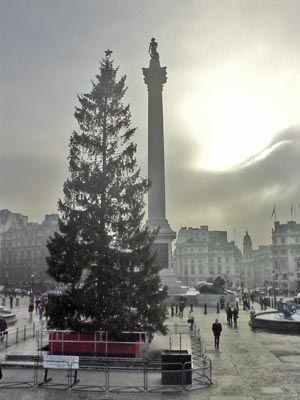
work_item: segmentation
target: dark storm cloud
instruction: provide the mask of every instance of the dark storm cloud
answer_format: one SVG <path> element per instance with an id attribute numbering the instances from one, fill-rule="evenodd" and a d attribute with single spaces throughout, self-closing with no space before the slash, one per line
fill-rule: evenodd
<path id="1" fill-rule="evenodd" d="M 223 172 L 214 172 L 185 168 L 189 163 L 191 153 L 184 143 L 178 141 L 175 148 L 180 149 L 180 153 L 175 151 L 170 156 L 168 161 L 170 169 L 168 188 L 168 214 L 172 216 L 172 222 L 176 224 L 176 228 L 192 224 L 194 226 L 209 225 L 211 229 L 221 229 L 229 231 L 229 236 L 234 240 L 233 233 L 236 228 L 239 243 L 247 227 L 255 244 L 266 244 L 270 242 L 272 222 L 270 218 L 274 203 L 276 203 L 277 218 L 283 221 L 291 219 L 290 211 L 292 203 L 299 210 L 300 196 L 300 171 L 299 167 L 300 153 L 300 128 L 293 127 L 277 135 L 272 143 L 274 150 L 266 157 L 254 162 L 248 162 L 234 169 Z"/>

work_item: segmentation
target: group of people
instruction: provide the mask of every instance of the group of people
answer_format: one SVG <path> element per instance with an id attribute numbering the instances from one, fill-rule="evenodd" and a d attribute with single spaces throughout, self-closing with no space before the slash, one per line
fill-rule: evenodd
<path id="1" fill-rule="evenodd" d="M 226 313 L 227 319 L 227 321 L 230 327 L 231 326 L 234 324 L 234 327 L 237 327 L 237 321 L 239 316 L 239 312 L 237 308 L 238 307 L 235 307 L 232 309 L 229 304 L 228 302 L 225 309 Z"/>
<path id="2" fill-rule="evenodd" d="M 234 327 L 237 327 L 238 311 L 237 307 L 231 308 L 229 304 L 228 302 L 225 309 L 227 320 L 228 326 L 232 326 L 232 322 L 234 325 Z M 212 329 L 214 337 L 214 344 L 216 348 L 220 348 L 219 347 L 220 338 L 222 330 L 222 325 L 217 318 L 215 321 L 212 325 Z"/>
<path id="3" fill-rule="evenodd" d="M 172 317 L 175 316 L 183 317 L 184 307 L 185 309 L 185 303 L 182 301 L 180 301 L 178 305 L 178 303 L 174 304 L 173 302 L 171 305 L 171 315 Z"/>
<path id="4" fill-rule="evenodd" d="M 243 306 L 243 310 L 250 310 L 250 298 L 248 294 L 244 293 L 243 293 L 241 297 L 242 304 Z"/>
<path id="5" fill-rule="evenodd" d="M 29 321 L 32 321 L 33 313 L 35 308 L 35 311 L 38 316 L 39 314 L 39 320 L 42 320 L 44 316 L 45 312 L 45 302 L 43 298 L 36 297 L 34 300 L 34 297 L 31 297 L 28 309 L 29 315 Z"/>
<path id="6" fill-rule="evenodd" d="M 184 301 L 180 301 L 178 305 L 178 303 L 172 303 L 170 309 L 171 307 L 171 317 L 177 316 L 181 318 L 183 317 L 184 309 L 185 309 L 185 305 Z M 190 308 L 189 315 L 187 321 L 189 323 L 191 331 L 192 329 L 193 331 L 195 319 L 193 312 L 193 304 L 190 304 Z"/>
<path id="7" fill-rule="evenodd" d="M 231 326 L 234 324 L 234 327 L 237 327 L 237 321 L 239 316 L 239 312 L 237 307 L 231 308 L 231 307 L 228 302 L 225 309 L 227 320 L 228 325 Z M 220 348 L 219 347 L 220 338 L 222 330 L 222 325 L 217 318 L 214 322 L 212 325 L 212 330 L 214 337 L 214 344 L 216 348 Z"/>

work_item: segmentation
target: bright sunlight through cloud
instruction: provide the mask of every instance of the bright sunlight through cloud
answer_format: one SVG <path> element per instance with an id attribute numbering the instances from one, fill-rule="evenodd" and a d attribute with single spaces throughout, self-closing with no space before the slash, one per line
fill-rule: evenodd
<path id="1" fill-rule="evenodd" d="M 193 134 L 195 142 L 201 149 L 198 160 L 196 160 L 197 167 L 212 170 L 225 170 L 243 162 L 252 156 L 261 152 L 268 146 L 274 135 L 288 126 L 292 118 L 296 118 L 295 99 L 290 91 L 288 99 L 284 85 L 288 84 L 285 76 L 281 79 L 268 70 L 244 63 L 232 61 L 226 65 L 212 71 L 198 71 L 195 75 L 201 78 L 196 79 L 193 90 L 186 92 L 181 108 L 182 117 L 188 131 Z"/>

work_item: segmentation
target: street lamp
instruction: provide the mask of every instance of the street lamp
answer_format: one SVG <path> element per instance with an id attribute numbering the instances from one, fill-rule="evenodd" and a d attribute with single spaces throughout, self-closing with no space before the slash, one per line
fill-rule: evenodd
<path id="1" fill-rule="evenodd" d="M 35 272 L 31 274 L 31 293 L 33 297 L 33 295 L 34 283 L 35 273 Z"/>
<path id="2" fill-rule="evenodd" d="M 189 276 L 188 265 L 186 265 L 185 268 L 186 281 L 186 285 L 188 289 L 189 287 Z"/>
<path id="3" fill-rule="evenodd" d="M 4 294 L 5 298 L 7 296 L 8 286 L 8 275 L 9 277 L 8 271 L 6 271 L 5 278 L 5 290 Z"/>
<path id="4" fill-rule="evenodd" d="M 273 288 L 274 304 L 274 308 L 276 308 L 276 288 L 275 275 L 275 271 L 273 271 Z"/>

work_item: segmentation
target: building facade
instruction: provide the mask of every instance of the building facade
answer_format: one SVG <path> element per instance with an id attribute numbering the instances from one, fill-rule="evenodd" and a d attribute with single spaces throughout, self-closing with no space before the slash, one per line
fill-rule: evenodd
<path id="1" fill-rule="evenodd" d="M 208 226 L 201 226 L 200 228 L 184 227 L 180 229 L 176 243 L 175 254 L 174 269 L 177 279 L 185 285 L 189 287 L 193 287 L 200 281 L 206 281 L 221 276 L 225 279 L 227 288 L 236 288 L 240 286 L 241 280 L 241 262 L 242 254 L 234 242 L 227 242 L 227 231 L 209 231 Z"/>
<path id="2" fill-rule="evenodd" d="M 280 222 L 276 221 L 272 230 L 272 252 L 274 272 L 274 281 L 280 295 L 285 296 L 290 296 L 299 291 L 300 284 L 300 224 L 298 224 L 294 221 L 290 221 L 285 224 L 280 224 Z"/>
<path id="3" fill-rule="evenodd" d="M 3 286 L 13 288 L 23 288 L 43 290 L 48 288 L 52 282 L 51 278 L 46 273 L 47 269 L 46 258 L 48 254 L 48 250 L 46 246 L 49 237 L 53 235 L 54 231 L 58 230 L 58 214 L 46 215 L 42 224 L 34 223 L 29 223 L 25 220 L 23 224 L 12 224 L 7 231 L 1 233 L 1 241 L 0 280 Z"/>
<path id="4" fill-rule="evenodd" d="M 267 291 L 269 286 L 272 286 L 273 278 L 273 266 L 272 251 L 271 246 L 264 245 L 260 245 L 257 250 L 252 248 L 252 243 L 251 238 L 247 231 L 246 232 L 243 241 L 242 275 L 242 288 L 249 290 L 256 290 Z"/>

